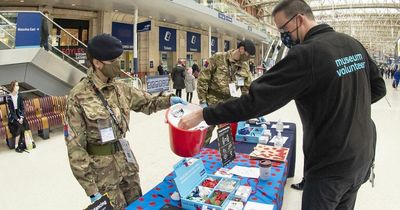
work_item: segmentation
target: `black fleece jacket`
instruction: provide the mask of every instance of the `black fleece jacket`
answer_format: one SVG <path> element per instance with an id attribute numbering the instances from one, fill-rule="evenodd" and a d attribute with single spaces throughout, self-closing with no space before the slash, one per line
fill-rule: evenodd
<path id="1" fill-rule="evenodd" d="M 347 35 L 336 32 L 328 25 L 322 24 L 312 28 L 306 35 L 303 43 L 295 46 L 289 51 L 288 55 L 267 72 L 252 83 L 248 95 L 243 95 L 239 98 L 229 100 L 214 107 L 203 109 L 204 120 L 209 124 L 219 124 L 225 122 L 234 122 L 268 114 L 284 106 L 291 100 L 295 100 L 303 126 L 303 150 L 305 157 L 305 174 L 306 178 L 334 176 L 357 181 L 365 178 L 374 156 L 375 152 L 374 126 L 371 117 L 371 104 L 382 98 L 386 93 L 385 83 L 378 71 L 376 64 L 372 61 L 364 47 L 355 39 Z"/>

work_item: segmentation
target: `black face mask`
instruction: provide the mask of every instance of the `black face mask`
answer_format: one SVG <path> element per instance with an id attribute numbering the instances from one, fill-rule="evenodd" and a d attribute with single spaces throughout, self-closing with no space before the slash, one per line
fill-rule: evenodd
<path id="1" fill-rule="evenodd" d="M 290 32 L 291 31 L 288 31 L 281 33 L 281 39 L 283 43 L 286 47 L 291 48 L 296 45 L 300 43 L 298 31 L 299 26 L 297 26 L 297 18 L 296 21 L 296 28 L 297 40 L 293 40 L 291 37 L 291 34 L 294 30 Z"/>
<path id="2" fill-rule="evenodd" d="M 283 43 L 286 47 L 291 48 L 296 45 L 300 43 L 300 41 L 298 38 L 295 42 L 291 37 L 291 33 L 289 32 L 283 32 L 285 33 L 281 33 L 281 39 Z"/>

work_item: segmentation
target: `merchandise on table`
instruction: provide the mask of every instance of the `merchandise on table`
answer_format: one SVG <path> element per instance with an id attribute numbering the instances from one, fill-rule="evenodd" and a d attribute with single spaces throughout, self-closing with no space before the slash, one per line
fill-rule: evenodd
<path id="1" fill-rule="evenodd" d="M 245 207 L 244 206 L 243 202 L 239 201 L 229 201 L 229 202 L 226 208 L 224 209 L 227 210 L 241 210 Z"/>
<path id="2" fill-rule="evenodd" d="M 207 175 L 202 161 L 194 158 L 186 158 L 177 163 L 174 167 L 174 171 L 176 175 L 175 182 L 177 188 L 181 196 L 181 204 L 183 209 L 209 209 L 220 210 L 225 209 L 229 202 L 233 200 L 236 191 L 239 186 L 240 181 L 238 179 L 218 177 L 213 175 L 208 174 Z"/>
<path id="3" fill-rule="evenodd" d="M 206 178 L 202 183 L 201 186 L 212 188 L 214 188 L 219 183 L 219 179 L 215 179 L 211 177 Z"/>
<path id="4" fill-rule="evenodd" d="M 241 199 L 239 200 L 246 203 L 248 199 L 251 194 L 252 190 L 253 189 L 249 186 L 240 185 L 235 194 L 235 198 Z"/>
<path id="5" fill-rule="evenodd" d="M 231 191 L 235 190 L 235 188 L 237 185 L 237 181 L 236 181 L 232 179 L 223 179 L 216 188 L 218 190 L 220 190 L 226 192 L 233 192 Z"/>
<path id="6" fill-rule="evenodd" d="M 262 143 L 266 144 L 270 138 L 271 136 L 271 132 L 267 128 L 266 124 L 256 123 L 250 124 L 246 122 L 238 122 L 236 137 L 236 141 L 246 142 L 253 143 Z"/>
<path id="7" fill-rule="evenodd" d="M 220 168 L 213 174 L 217 176 L 230 178 L 234 175 L 230 173 L 229 172 L 230 169 L 224 168 Z"/>
<path id="8" fill-rule="evenodd" d="M 229 195 L 229 193 L 217 190 L 215 190 L 210 197 L 205 203 L 214 205 L 219 206 L 221 206 L 228 197 Z"/>
<path id="9" fill-rule="evenodd" d="M 197 186 L 189 195 L 187 198 L 187 199 L 192 200 L 198 202 L 205 202 L 208 198 L 208 197 L 211 193 L 213 189 L 214 188 L 210 188 L 201 186 Z"/>
<path id="10" fill-rule="evenodd" d="M 267 160 L 260 160 L 259 163 L 260 172 L 260 176 L 259 179 L 264 180 L 268 180 L 268 179 L 270 176 L 272 164 L 271 161 Z"/>
<path id="11" fill-rule="evenodd" d="M 266 159 L 280 162 L 284 162 L 286 159 L 289 152 L 289 148 L 282 147 L 280 148 L 276 148 L 272 146 L 260 144 L 257 144 L 257 145 L 252 153 L 250 153 L 250 158 L 253 159 Z"/>

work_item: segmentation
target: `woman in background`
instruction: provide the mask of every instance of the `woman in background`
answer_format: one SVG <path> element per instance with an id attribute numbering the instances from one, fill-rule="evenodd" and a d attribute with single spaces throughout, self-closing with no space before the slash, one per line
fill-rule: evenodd
<path id="1" fill-rule="evenodd" d="M 27 121 L 24 117 L 25 113 L 24 112 L 24 107 L 22 97 L 18 94 L 19 86 L 18 82 L 15 80 L 10 83 L 10 89 L 11 93 L 7 96 L 7 102 L 9 110 L 8 121 L 8 125 L 12 134 L 15 139 L 15 150 L 20 153 L 23 152 L 26 147 L 24 140 L 24 131 L 29 130 L 29 126 Z M 32 142 L 34 148 L 37 146 Z M 22 139 L 21 137 L 22 134 Z"/>
<path id="2" fill-rule="evenodd" d="M 195 78 L 192 73 L 193 70 L 190 68 L 189 67 L 185 76 L 186 95 L 186 101 L 190 103 L 192 103 L 193 93 L 195 89 Z"/>

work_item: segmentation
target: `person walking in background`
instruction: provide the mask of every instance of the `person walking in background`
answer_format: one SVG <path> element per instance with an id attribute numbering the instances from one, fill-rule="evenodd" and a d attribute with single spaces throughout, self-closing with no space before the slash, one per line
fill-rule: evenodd
<path id="1" fill-rule="evenodd" d="M 255 65 L 253 60 L 250 60 L 249 63 L 249 67 L 250 71 L 252 74 L 253 76 L 255 73 Z"/>
<path id="2" fill-rule="evenodd" d="M 181 97 L 182 93 L 182 89 L 185 89 L 185 70 L 183 62 L 181 59 L 179 59 L 177 64 L 173 69 L 171 73 L 171 77 L 173 82 L 173 88 L 176 89 L 176 95 L 179 97 Z"/>
<path id="3" fill-rule="evenodd" d="M 200 69 L 197 63 L 195 61 L 192 66 L 192 73 L 195 77 L 196 79 L 199 74 L 200 72 Z"/>
<path id="4" fill-rule="evenodd" d="M 15 80 L 10 83 L 10 93 L 7 97 L 7 102 L 9 110 L 8 125 L 12 134 L 15 139 L 15 151 L 20 153 L 24 151 L 26 147 L 25 140 L 24 136 L 25 130 L 29 130 L 29 126 L 27 121 L 24 116 L 25 114 L 24 109 L 23 100 L 19 93 L 19 83 Z M 34 148 L 36 148 L 35 142 L 32 142 Z"/>
<path id="5" fill-rule="evenodd" d="M 157 70 L 159 74 L 160 75 L 164 75 L 164 71 L 162 66 L 161 63 L 160 63 L 157 68 Z"/>
<path id="6" fill-rule="evenodd" d="M 192 73 L 194 71 L 190 68 L 189 68 L 186 73 L 185 77 L 186 95 L 186 100 L 190 103 L 192 103 L 193 93 L 196 87 L 196 83 L 195 78 Z"/>
<path id="7" fill-rule="evenodd" d="M 49 49 L 48 43 L 49 35 L 49 27 L 47 18 L 49 17 L 49 12 L 46 10 L 44 10 L 43 13 L 46 17 L 42 17 L 41 28 L 41 36 L 40 47 L 44 47 L 44 48 L 47 52 Z"/>
<path id="8" fill-rule="evenodd" d="M 393 86 L 396 90 L 398 86 L 400 81 L 400 70 L 398 69 L 398 65 L 396 65 L 394 69 L 394 78 L 393 82 L 394 84 Z"/>

